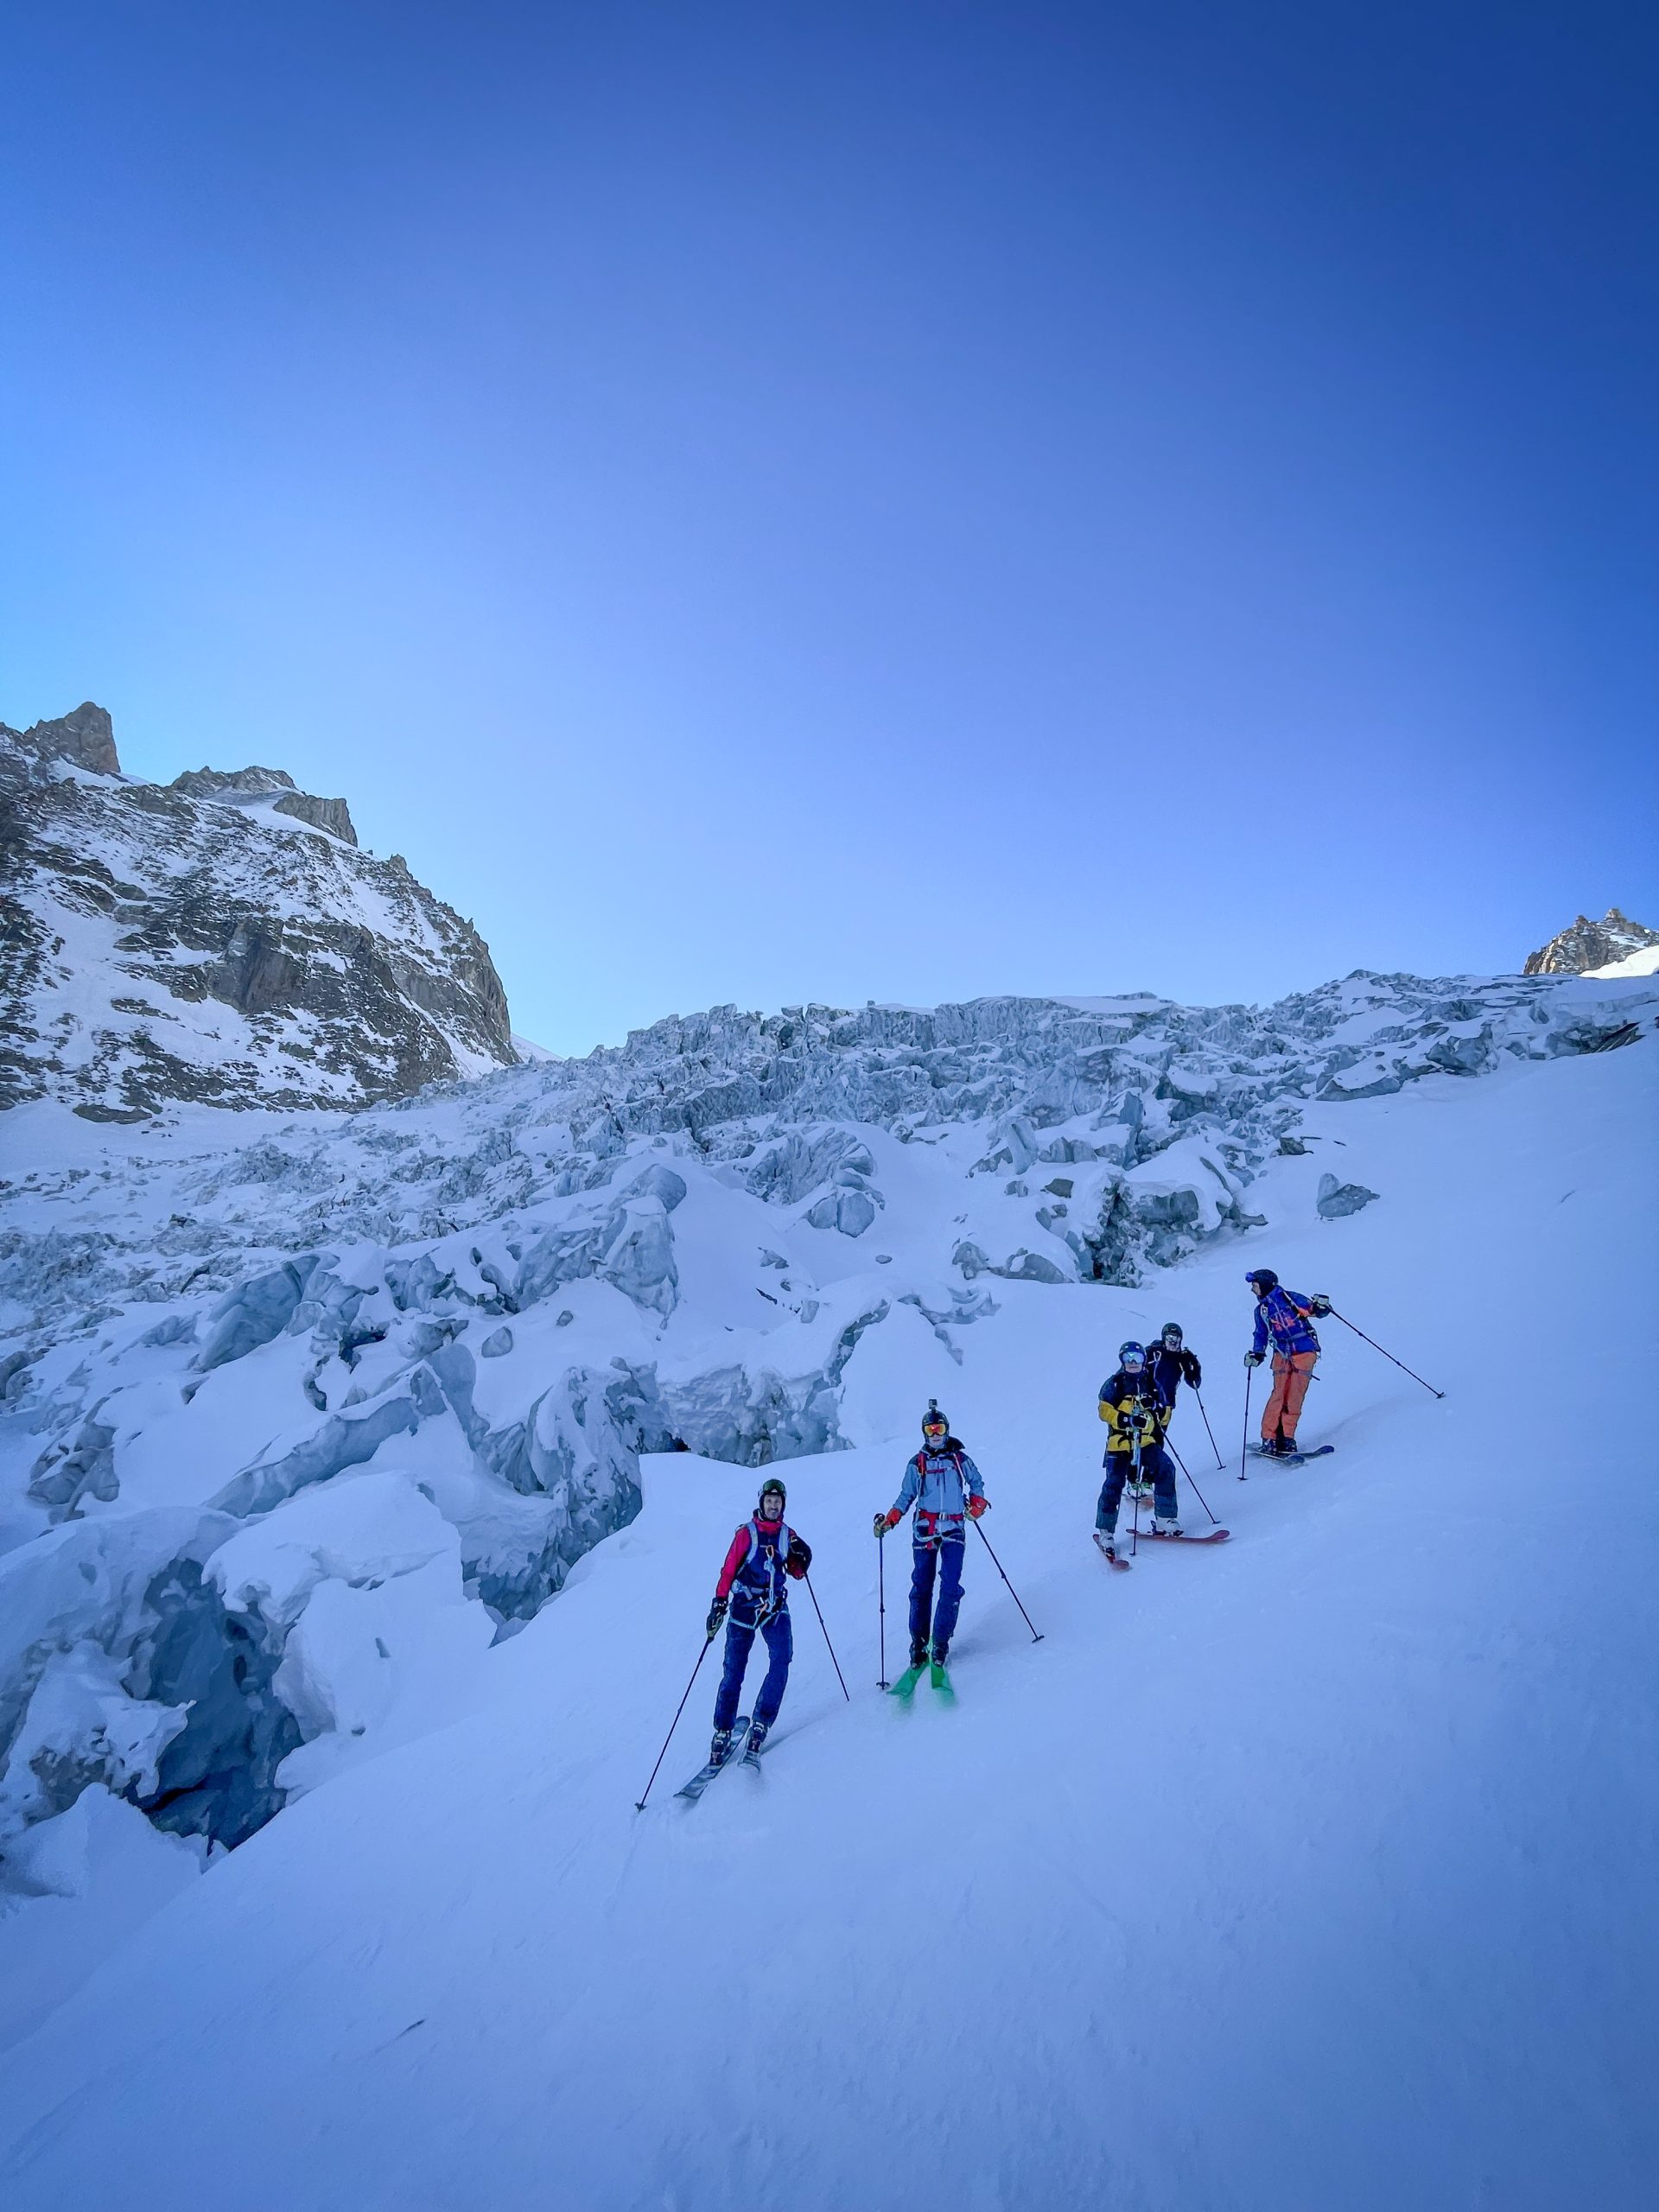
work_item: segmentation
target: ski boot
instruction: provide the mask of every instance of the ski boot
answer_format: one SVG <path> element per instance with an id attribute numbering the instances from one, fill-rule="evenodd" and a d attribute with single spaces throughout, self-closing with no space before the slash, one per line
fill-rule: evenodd
<path id="1" fill-rule="evenodd" d="M 910 1664 L 912 1668 L 919 1670 L 928 1664 L 930 1653 L 928 1640 L 922 1637 L 912 1637 L 910 1648 Z"/>
<path id="2" fill-rule="evenodd" d="M 1160 1536 L 1179 1537 L 1183 1532 L 1177 1517 L 1154 1515 L 1152 1525 L 1154 1534 Z"/>
<path id="3" fill-rule="evenodd" d="M 758 1719 L 753 1721 L 749 1730 L 745 1748 L 745 1756 L 753 1758 L 759 1754 L 770 1732 L 770 1724 Z"/>
<path id="4" fill-rule="evenodd" d="M 723 1764 L 732 1754 L 735 1730 L 731 1728 L 714 1730 L 709 1757 L 709 1764 L 717 1766 Z"/>
<path id="5" fill-rule="evenodd" d="M 1095 1540 L 1107 1559 L 1114 1559 L 1117 1556 L 1116 1532 L 1097 1528 L 1095 1533 Z"/>

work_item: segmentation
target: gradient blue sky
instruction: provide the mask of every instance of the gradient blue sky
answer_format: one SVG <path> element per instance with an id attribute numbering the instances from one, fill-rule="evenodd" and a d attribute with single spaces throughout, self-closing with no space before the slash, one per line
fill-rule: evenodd
<path id="1" fill-rule="evenodd" d="M 1618 900 L 1657 924 L 1658 16 L 1633 4 L 76 4 L 8 9 L 0 219 L 7 333 L 0 371 L 0 718 L 19 724 L 92 696 L 111 708 L 130 772 L 267 762 L 351 803 L 365 843 L 407 859 L 489 938 L 521 1031 L 572 1051 L 692 1007 L 1147 988 L 1192 1000 L 1265 999 L 1356 967 L 1503 969 L 1577 911 Z"/>

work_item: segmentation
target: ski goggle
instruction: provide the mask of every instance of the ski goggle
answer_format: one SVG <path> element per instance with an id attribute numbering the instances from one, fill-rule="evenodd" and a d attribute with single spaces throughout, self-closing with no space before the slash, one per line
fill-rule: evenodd
<path id="1" fill-rule="evenodd" d="M 1121 1364 L 1126 1371 L 1140 1370 L 1144 1365 L 1144 1357 L 1141 1352 L 1137 1351 L 1126 1352 L 1122 1355 Z"/>
<path id="2" fill-rule="evenodd" d="M 1166 1329 L 1162 1335 L 1161 1341 L 1166 1346 L 1179 1346 L 1184 1341 L 1182 1332 L 1178 1329 Z"/>
<path id="3" fill-rule="evenodd" d="M 948 1433 L 948 1425 L 943 1421 L 929 1421 L 924 1424 L 923 1432 L 925 1438 L 931 1440 L 943 1440 Z"/>

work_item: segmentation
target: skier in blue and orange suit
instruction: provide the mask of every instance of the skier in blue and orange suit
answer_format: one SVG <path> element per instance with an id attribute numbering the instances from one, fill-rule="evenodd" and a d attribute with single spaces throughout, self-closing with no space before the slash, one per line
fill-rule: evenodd
<path id="1" fill-rule="evenodd" d="M 875 1535 L 883 1538 L 913 1503 L 912 1570 L 909 1609 L 911 1666 L 919 1669 L 931 1657 L 943 1666 L 961 1605 L 967 1519 L 978 1519 L 989 1507 L 981 1474 L 932 1400 L 923 1421 L 924 1447 L 907 1462 L 901 1490 L 891 1510 L 874 1515 Z"/>
<path id="2" fill-rule="evenodd" d="M 757 1631 L 766 1641 L 769 1662 L 744 1749 L 758 1751 L 778 1716 L 792 1656 L 792 1633 L 787 1603 L 787 1580 L 804 1577 L 810 1565 L 811 1550 L 784 1521 L 787 1497 L 782 1480 L 768 1475 L 762 1485 L 756 1510 L 736 1531 L 723 1563 L 705 1628 L 710 1639 L 727 1620 L 723 1671 L 715 1708 L 711 1763 L 721 1764 L 734 1751 L 733 1738 L 745 1671 Z"/>
<path id="3" fill-rule="evenodd" d="M 1331 1300 L 1321 1293 L 1311 1297 L 1285 1290 L 1274 1270 L 1262 1268 L 1250 1270 L 1246 1278 L 1256 1300 L 1253 1344 L 1244 1360 L 1248 1367 L 1260 1366 L 1271 1342 L 1274 1385 L 1261 1420 L 1261 1448 L 1266 1457 L 1294 1455 L 1298 1421 L 1321 1346 L 1311 1319 L 1331 1312 Z"/>

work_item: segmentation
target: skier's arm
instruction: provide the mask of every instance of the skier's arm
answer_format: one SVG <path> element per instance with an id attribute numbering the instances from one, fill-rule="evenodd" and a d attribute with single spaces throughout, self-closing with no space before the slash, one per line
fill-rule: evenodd
<path id="1" fill-rule="evenodd" d="M 889 1511 L 889 1522 L 895 1522 L 914 1502 L 919 1492 L 921 1478 L 913 1458 L 906 1462 L 905 1477 L 899 1494 Z"/>
<path id="2" fill-rule="evenodd" d="M 1264 1353 L 1268 1344 L 1269 1332 L 1267 1317 L 1267 1300 L 1263 1300 L 1258 1302 L 1255 1311 L 1252 1350 L 1258 1355 Z"/>
<path id="3" fill-rule="evenodd" d="M 1201 1364 L 1197 1356 L 1190 1351 L 1185 1349 L 1181 1355 L 1181 1364 L 1183 1375 L 1189 1386 L 1196 1391 L 1201 1387 L 1202 1375 Z"/>
<path id="4" fill-rule="evenodd" d="M 748 1545 L 748 1532 L 747 1524 L 738 1529 L 728 1549 L 718 1579 L 715 1595 L 717 1604 L 728 1599 L 733 1582 L 747 1554 Z"/>
<path id="5" fill-rule="evenodd" d="M 975 1463 L 967 1453 L 961 1454 L 961 1471 L 964 1492 L 964 1508 L 969 1518 L 978 1519 L 988 1508 L 983 1480 Z"/>

